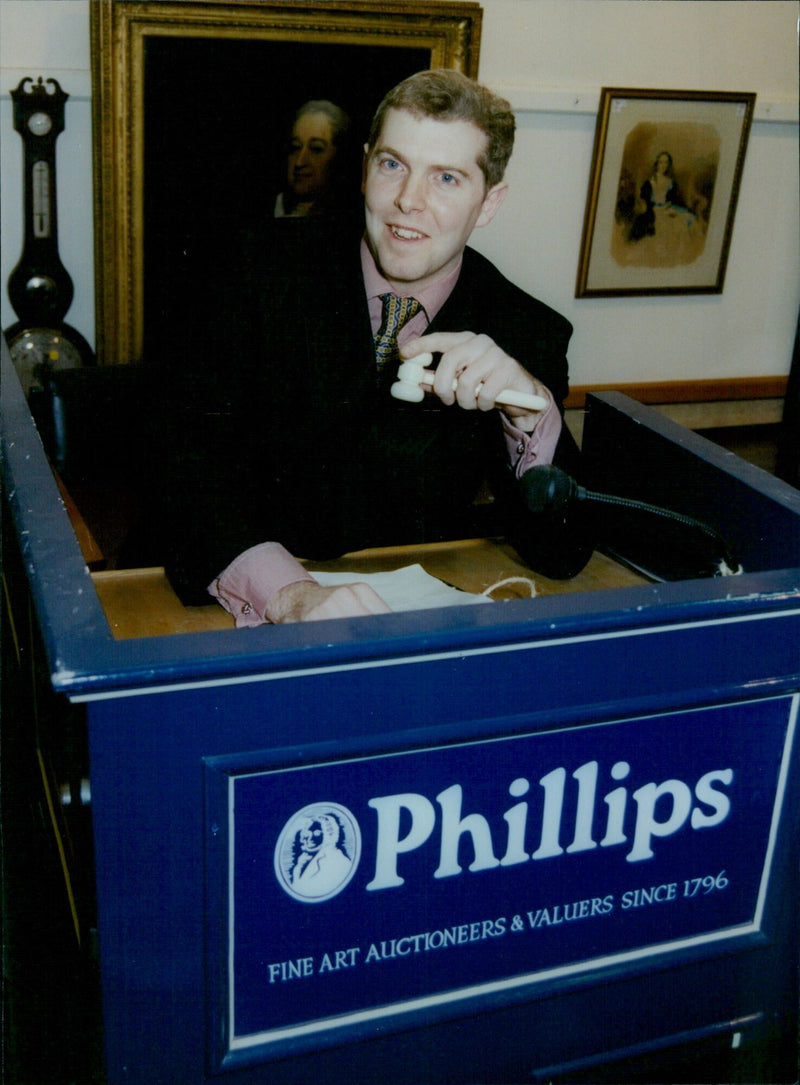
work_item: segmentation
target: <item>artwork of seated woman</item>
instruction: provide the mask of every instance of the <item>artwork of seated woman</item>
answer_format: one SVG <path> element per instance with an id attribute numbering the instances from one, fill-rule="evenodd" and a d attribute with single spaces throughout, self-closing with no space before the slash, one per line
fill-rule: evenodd
<path id="1" fill-rule="evenodd" d="M 628 242 L 640 243 L 649 238 L 655 239 L 650 248 L 650 258 L 647 262 L 659 266 L 690 262 L 696 258 L 703 249 L 704 235 L 698 216 L 683 203 L 674 174 L 672 155 L 663 150 L 655 160 L 651 174 L 641 186 L 634 216 L 628 236 Z"/>

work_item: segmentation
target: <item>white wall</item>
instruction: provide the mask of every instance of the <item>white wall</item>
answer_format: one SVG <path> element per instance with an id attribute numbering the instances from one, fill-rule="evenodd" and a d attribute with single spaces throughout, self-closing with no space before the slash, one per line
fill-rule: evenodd
<path id="1" fill-rule="evenodd" d="M 576 329 L 570 353 L 572 383 L 583 384 L 782 375 L 788 371 L 800 296 L 800 229 L 798 165 L 798 2 L 791 0 L 482 0 L 484 15 L 480 78 L 510 98 L 518 114 L 519 137 L 509 173 L 512 190 L 499 217 L 473 240 L 515 281 L 570 317 Z M 723 295 L 575 300 L 574 287 L 600 87 L 604 86 L 754 91 L 758 94 Z M 68 94 L 66 130 L 58 140 L 59 249 L 77 289 L 67 320 L 94 343 L 89 0 L 0 0 L 0 182 L 2 186 L 2 326 L 15 321 L 4 286 L 22 248 L 22 144 L 12 125 L 9 93 L 24 75 L 56 77 Z"/>
<path id="2" fill-rule="evenodd" d="M 796 327 L 800 286 L 800 226 L 798 222 L 798 6 L 795 2 L 648 0 L 485 0 L 481 79 L 506 94 L 518 111 L 519 135 L 509 174 L 512 190 L 500 216 L 475 243 L 521 285 L 564 313 L 576 325 L 570 355 L 572 384 L 720 378 L 787 373 Z M 754 91 L 758 94 L 722 295 L 597 299 L 573 298 L 600 88 L 604 86 Z"/>

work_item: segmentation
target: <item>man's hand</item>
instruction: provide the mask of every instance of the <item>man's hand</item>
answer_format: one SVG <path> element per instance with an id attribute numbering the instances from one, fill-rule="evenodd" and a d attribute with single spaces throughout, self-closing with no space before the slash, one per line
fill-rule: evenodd
<path id="1" fill-rule="evenodd" d="M 325 587 L 315 582 L 307 580 L 289 584 L 278 590 L 272 598 L 265 614 L 266 619 L 273 623 L 284 623 L 389 613 L 390 609 L 371 587 L 363 583 L 357 583 L 332 587 Z"/>
<path id="2" fill-rule="evenodd" d="M 494 408 L 497 396 L 505 389 L 542 396 L 552 405 L 553 401 L 550 391 L 496 344 L 490 337 L 469 332 L 451 333 L 440 332 L 418 337 L 403 344 L 400 353 L 405 361 L 425 352 L 441 354 L 432 390 L 446 406 L 457 403 L 462 409 L 487 411 Z M 540 416 L 540 412 L 531 412 L 519 407 L 504 406 L 503 410 L 521 430 L 531 432 Z M 453 380 L 458 380 L 457 388 L 453 392 Z"/>

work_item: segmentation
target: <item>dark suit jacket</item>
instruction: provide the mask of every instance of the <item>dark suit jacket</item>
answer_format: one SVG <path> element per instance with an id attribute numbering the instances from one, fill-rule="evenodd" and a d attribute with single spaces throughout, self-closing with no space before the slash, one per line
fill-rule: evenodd
<path id="1" fill-rule="evenodd" d="M 430 395 L 423 404 L 403 404 L 389 395 L 393 371 L 377 376 L 359 256 L 359 233 L 323 224 L 287 222 L 240 246 L 225 295 L 192 292 L 193 319 L 179 322 L 181 333 L 161 371 L 154 438 L 157 446 L 153 510 L 160 552 L 148 557 L 165 565 L 175 588 L 187 604 L 208 602 L 205 587 L 238 553 L 259 542 L 276 539 L 299 557 L 325 558 L 368 546 L 427 541 L 505 531 L 529 563 L 546 575 L 571 576 L 585 563 L 591 548 L 579 526 L 560 514 L 531 516 L 522 506 L 508 464 L 499 414 L 446 408 Z M 566 349 L 572 328 L 565 319 L 506 280 L 486 259 L 468 248 L 457 286 L 429 329 L 485 332 L 547 385 L 560 403 L 567 393 Z M 565 427 L 555 460 L 574 475 L 578 468 L 578 450 Z M 474 498 L 488 477 L 496 501 L 477 510 Z"/>

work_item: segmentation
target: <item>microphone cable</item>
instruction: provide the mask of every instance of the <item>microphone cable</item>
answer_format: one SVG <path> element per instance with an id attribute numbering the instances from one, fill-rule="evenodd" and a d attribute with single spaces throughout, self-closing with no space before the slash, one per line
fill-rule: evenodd
<path id="1" fill-rule="evenodd" d="M 534 466 L 524 473 L 520 480 L 527 507 L 533 512 L 556 511 L 572 501 L 585 501 L 647 513 L 698 531 L 715 544 L 720 552 L 715 575 L 722 576 L 742 575 L 744 569 L 734 557 L 725 539 L 707 524 L 691 516 L 635 499 L 592 491 L 578 484 L 575 479 L 553 464 Z"/>

